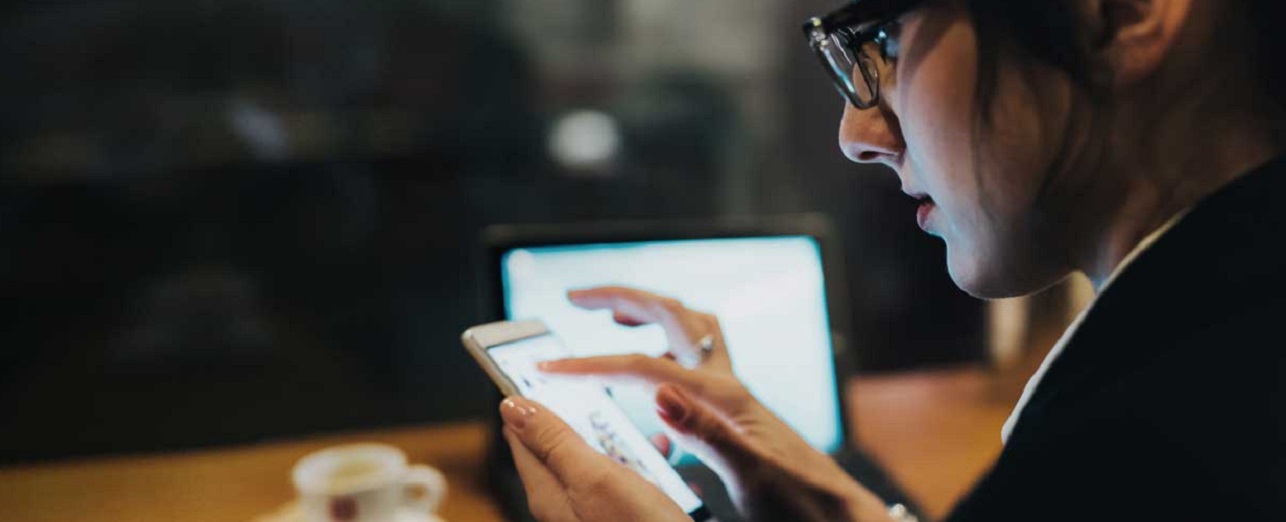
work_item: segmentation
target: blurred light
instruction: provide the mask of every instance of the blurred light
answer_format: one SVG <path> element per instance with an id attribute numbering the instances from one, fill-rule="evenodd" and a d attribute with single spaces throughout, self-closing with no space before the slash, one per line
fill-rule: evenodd
<path id="1" fill-rule="evenodd" d="M 231 103 L 227 116 L 235 132 L 258 158 L 267 161 L 278 161 L 286 159 L 289 154 L 289 136 L 283 124 L 277 115 L 248 100 L 238 99 Z"/>
<path id="2" fill-rule="evenodd" d="M 567 113 L 554 122 L 550 135 L 549 144 L 550 154 L 563 166 L 576 169 L 595 169 L 607 166 L 619 152 L 621 139 L 619 126 L 615 119 L 601 111 L 580 110 Z"/>

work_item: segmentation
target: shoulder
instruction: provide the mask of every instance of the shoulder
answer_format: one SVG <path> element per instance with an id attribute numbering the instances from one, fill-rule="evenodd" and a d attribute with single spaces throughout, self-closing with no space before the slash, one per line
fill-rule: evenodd
<path id="1" fill-rule="evenodd" d="M 1263 519 L 1286 512 L 1286 308 L 1286 214 L 1277 207 L 1286 190 L 1286 161 L 1279 160 L 1208 198 L 1135 261 L 1104 294 L 1038 388 L 992 472 L 962 504 L 953 520 L 1037 519 L 1048 520 L 1124 519 Z"/>
<path id="2" fill-rule="evenodd" d="M 1286 400 L 1281 384 L 1285 379 L 1282 354 L 1256 354 L 1247 339 L 1230 339 L 1238 343 L 1226 359 L 1205 350 L 1212 345 L 1194 337 L 1192 342 L 1092 392 L 1070 397 L 1035 412 L 1033 421 L 1013 434 L 993 469 L 957 509 L 951 520 L 1277 520 L 1286 510 Z"/>

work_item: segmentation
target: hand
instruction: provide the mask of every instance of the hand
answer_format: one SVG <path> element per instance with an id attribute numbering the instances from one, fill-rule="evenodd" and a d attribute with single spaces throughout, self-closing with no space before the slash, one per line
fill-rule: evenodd
<path id="1" fill-rule="evenodd" d="M 582 438 L 557 416 L 535 402 L 518 397 L 511 397 L 501 403 L 501 415 L 505 423 L 504 436 L 510 447 L 527 496 L 530 510 L 536 519 L 546 522 L 604 521 L 691 521 L 690 517 L 659 489 L 632 470 L 595 451 Z"/>
<path id="2" fill-rule="evenodd" d="M 736 379 L 719 324 L 713 315 L 687 309 L 677 300 L 630 288 L 608 287 L 569 292 L 572 302 L 586 309 L 611 309 L 616 322 L 630 326 L 654 323 L 664 327 L 672 351 L 660 359 L 637 355 L 595 357 L 542 363 L 542 371 L 566 375 L 590 375 L 611 380 L 642 383 L 655 388 L 658 410 L 671 440 L 697 455 L 720 476 L 741 513 L 751 519 L 840 520 L 889 521 L 884 503 L 845 473 L 830 457 L 816 450 L 761 403 Z M 685 368 L 675 360 L 697 356 L 697 339 L 713 335 L 714 348 L 692 368 Z"/>

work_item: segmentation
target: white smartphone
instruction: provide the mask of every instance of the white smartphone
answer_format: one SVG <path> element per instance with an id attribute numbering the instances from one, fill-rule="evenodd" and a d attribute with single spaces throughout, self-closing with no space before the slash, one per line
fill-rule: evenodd
<path id="1" fill-rule="evenodd" d="M 656 485 L 697 521 L 705 521 L 711 518 L 704 504 L 600 385 L 566 379 L 550 379 L 536 369 L 536 363 L 572 356 L 542 321 L 505 321 L 468 328 L 462 336 L 463 344 L 505 395 L 519 395 L 542 403 L 565 421 L 596 450 L 629 467 Z"/>

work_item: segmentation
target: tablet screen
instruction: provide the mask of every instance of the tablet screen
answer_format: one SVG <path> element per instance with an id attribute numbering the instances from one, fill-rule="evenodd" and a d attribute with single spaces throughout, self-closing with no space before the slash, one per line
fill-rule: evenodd
<path id="1" fill-rule="evenodd" d="M 501 267 L 507 320 L 541 319 L 565 342 L 568 350 L 578 356 L 631 353 L 659 355 L 668 350 L 665 336 L 658 326 L 631 328 L 614 324 L 609 311 L 587 311 L 574 307 L 566 297 L 567 290 L 606 285 L 631 286 L 680 299 L 689 308 L 715 313 L 722 323 L 736 373 L 757 397 L 820 450 L 830 453 L 840 449 L 844 440 L 828 316 L 820 245 L 810 235 L 547 246 L 513 249 L 501 254 Z M 613 396 L 646 434 L 662 431 L 652 398 L 642 391 L 613 387 Z M 692 458 L 680 456 L 674 462 L 692 463 Z"/>

